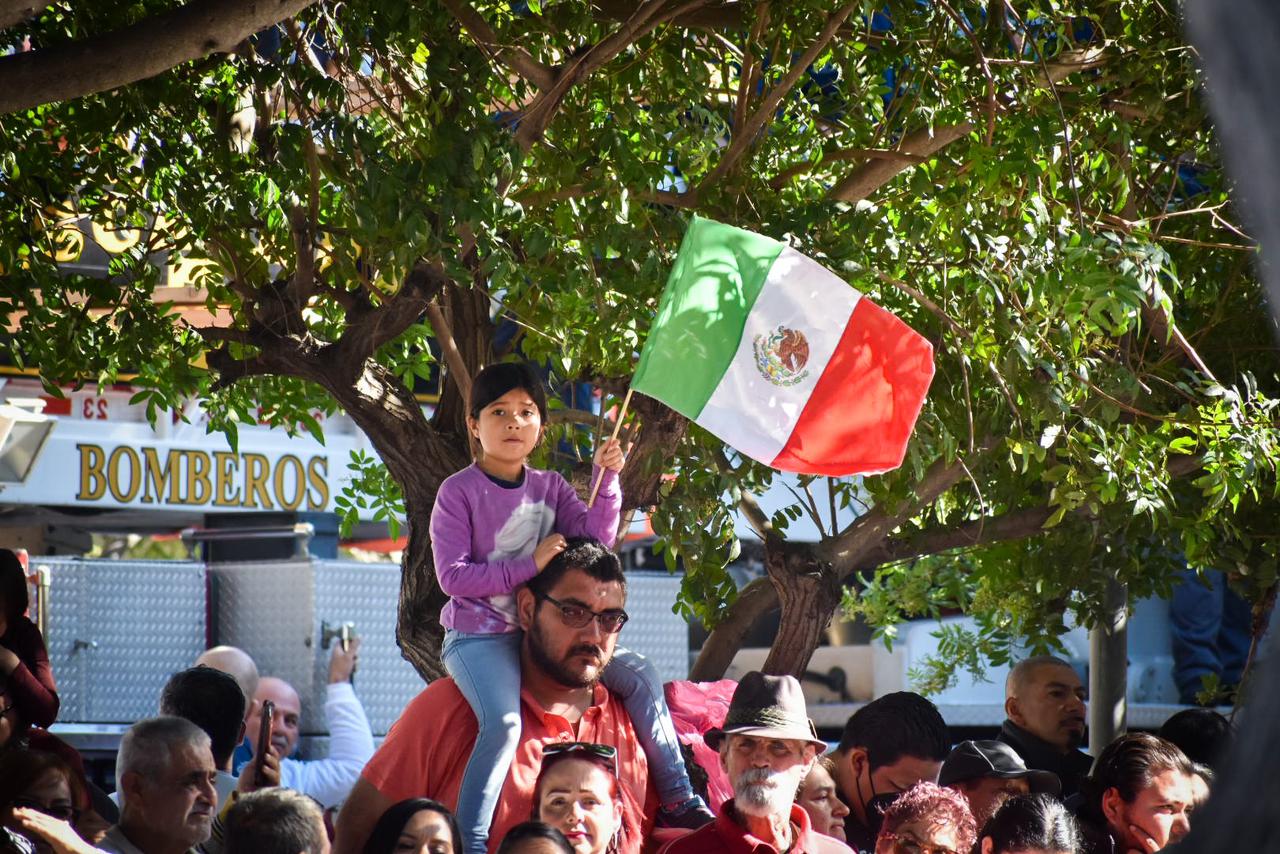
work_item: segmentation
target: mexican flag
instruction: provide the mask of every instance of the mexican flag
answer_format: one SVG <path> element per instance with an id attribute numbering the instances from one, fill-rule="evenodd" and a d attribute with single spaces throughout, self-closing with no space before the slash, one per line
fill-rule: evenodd
<path id="1" fill-rule="evenodd" d="M 812 259 L 773 239 L 695 216 L 683 240 L 632 383 L 632 389 L 664 402 L 751 458 L 784 471 L 835 476 L 881 473 L 899 466 L 934 372 L 931 343 Z"/>

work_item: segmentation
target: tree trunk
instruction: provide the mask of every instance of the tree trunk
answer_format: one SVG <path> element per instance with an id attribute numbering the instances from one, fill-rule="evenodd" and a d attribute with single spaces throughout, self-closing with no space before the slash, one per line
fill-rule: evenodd
<path id="1" fill-rule="evenodd" d="M 693 681 L 714 681 L 722 678 L 739 649 L 747 633 L 759 618 L 778 607 L 779 601 L 777 590 L 768 578 L 759 578 L 747 585 L 739 594 L 723 620 L 713 630 L 704 644 L 690 672 L 689 679 Z"/>
<path id="2" fill-rule="evenodd" d="M 840 584 L 832 567 L 818 559 L 814 544 L 787 542 L 775 537 L 768 537 L 765 543 L 765 568 L 781 604 L 781 621 L 763 669 L 767 673 L 775 675 L 791 675 L 801 678 L 816 647 L 834 615 L 840 600 Z"/>

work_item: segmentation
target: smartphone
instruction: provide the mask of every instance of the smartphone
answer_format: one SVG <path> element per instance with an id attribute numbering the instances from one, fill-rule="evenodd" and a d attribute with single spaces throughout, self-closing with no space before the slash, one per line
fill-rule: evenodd
<path id="1" fill-rule="evenodd" d="M 257 752 L 254 763 L 255 783 L 260 786 L 264 786 L 268 783 L 263 776 L 262 769 L 266 754 L 270 748 L 273 730 L 274 702 L 270 700 L 264 700 L 262 704 L 260 723 L 257 742 Z"/>

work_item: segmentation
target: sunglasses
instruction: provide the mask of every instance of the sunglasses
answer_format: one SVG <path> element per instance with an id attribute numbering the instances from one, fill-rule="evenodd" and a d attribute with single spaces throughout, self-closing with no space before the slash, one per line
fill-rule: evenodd
<path id="1" fill-rule="evenodd" d="M 78 816 L 80 812 L 70 805 L 50 805 L 28 798 L 17 798 L 12 803 L 13 808 L 26 808 L 31 809 L 53 818 L 64 821 L 73 822 Z"/>
<path id="2" fill-rule="evenodd" d="M 537 594 L 537 598 L 553 604 L 559 611 L 562 622 L 570 628 L 581 629 L 589 625 L 593 619 L 597 621 L 602 631 L 608 634 L 617 634 L 629 619 L 629 615 L 622 609 L 616 609 L 597 612 L 582 606 L 563 602 L 545 594 Z"/>
<path id="3" fill-rule="evenodd" d="M 542 752 L 544 760 L 549 757 L 560 755 L 584 754 L 601 759 L 605 762 L 610 772 L 616 775 L 616 764 L 617 750 L 614 746 L 596 743 L 580 742 L 555 742 L 544 745 Z"/>
<path id="4" fill-rule="evenodd" d="M 926 844 L 909 835 L 902 835 L 882 831 L 880 835 L 893 841 L 893 851 L 897 854 L 959 854 L 954 850 L 945 846 Z"/>

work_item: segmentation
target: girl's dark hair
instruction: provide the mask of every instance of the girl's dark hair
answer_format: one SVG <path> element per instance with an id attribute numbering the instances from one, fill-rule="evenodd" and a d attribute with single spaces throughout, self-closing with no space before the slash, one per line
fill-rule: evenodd
<path id="1" fill-rule="evenodd" d="M 574 850 L 564 835 L 557 829 L 541 821 L 526 821 L 511 828 L 503 839 L 498 848 L 496 854 L 511 854 L 516 851 L 521 843 L 531 840 L 545 840 L 555 845 L 565 854 L 574 854 Z"/>
<path id="2" fill-rule="evenodd" d="M 547 422 L 547 408 L 545 387 L 542 379 L 528 363 L 501 363 L 488 366 L 481 370 L 473 380 L 468 405 L 468 415 L 477 420 L 481 411 L 508 392 L 517 389 L 522 389 L 528 392 L 533 400 L 543 423 Z"/>
<path id="3" fill-rule="evenodd" d="M 0 603 L 6 610 L 5 617 L 11 621 L 24 613 L 29 605 L 29 595 L 26 574 L 16 553 L 6 548 L 0 548 Z"/>
<path id="4" fill-rule="evenodd" d="M 1033 850 L 1074 853 L 1081 849 L 1081 838 L 1075 819 L 1059 800 L 1048 794 L 1014 796 L 1004 802 L 986 824 L 979 835 L 979 840 L 991 837 L 995 854 Z"/>
<path id="5" fill-rule="evenodd" d="M 531 818 L 536 822 L 539 817 L 542 792 L 545 778 L 551 769 L 562 763 L 573 760 L 585 762 L 602 770 L 611 782 L 611 797 L 622 804 L 620 825 L 617 832 L 606 851 L 615 852 L 625 849 L 627 840 L 639 838 L 640 830 L 622 798 L 621 784 L 617 776 L 616 765 L 611 765 L 605 758 L 583 751 L 573 751 L 554 754 L 543 758 L 533 793 Z"/>
<path id="6" fill-rule="evenodd" d="M 400 835 L 410 819 L 420 811 L 427 810 L 433 811 L 443 816 L 449 826 L 454 852 L 460 852 L 464 850 L 459 826 L 453 813 L 443 804 L 435 800 L 424 798 L 414 798 L 398 802 L 386 810 L 375 825 L 363 849 L 364 854 L 392 854 Z"/>
<path id="7" fill-rule="evenodd" d="M 87 796 L 80 778 L 60 756 L 43 751 L 19 749 L 7 749 L 0 752 L 0 809 L 11 806 L 13 802 L 22 796 L 50 770 L 58 771 L 67 780 L 73 804 L 78 806 L 84 804 Z"/>

